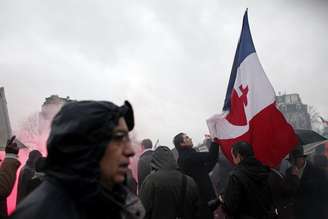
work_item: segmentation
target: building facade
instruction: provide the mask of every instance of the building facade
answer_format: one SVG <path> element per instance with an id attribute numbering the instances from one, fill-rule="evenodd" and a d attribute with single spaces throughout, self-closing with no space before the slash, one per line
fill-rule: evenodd
<path id="1" fill-rule="evenodd" d="M 41 107 L 41 111 L 31 115 L 23 124 L 21 129 L 19 130 L 18 135 L 22 140 L 27 147 L 31 149 L 37 149 L 42 152 L 44 152 L 46 143 L 50 130 L 50 126 L 53 118 L 63 105 L 69 102 L 73 101 L 69 97 L 63 98 L 57 95 L 52 95 L 47 97 Z"/>
<path id="2" fill-rule="evenodd" d="M 295 129 L 312 129 L 310 115 L 308 111 L 308 106 L 305 104 L 303 104 L 299 95 L 300 94 L 283 94 L 285 95 L 276 96 L 276 104 L 279 109 L 283 114 L 287 120 L 293 127 Z"/>
<path id="3" fill-rule="evenodd" d="M 3 87 L 0 87 L 0 148 L 3 149 L 6 145 L 7 140 L 11 137 L 12 134 L 9 118 L 7 106 L 7 100 L 6 102 L 5 92 Z"/>

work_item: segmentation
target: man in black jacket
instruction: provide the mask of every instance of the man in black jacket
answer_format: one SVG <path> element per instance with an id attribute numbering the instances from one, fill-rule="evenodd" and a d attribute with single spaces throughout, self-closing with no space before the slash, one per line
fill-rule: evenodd
<path id="1" fill-rule="evenodd" d="M 295 218 L 300 219 L 320 218 L 324 219 L 328 219 L 327 203 L 328 205 L 327 180 L 327 176 L 323 170 L 316 167 L 312 165 L 311 161 L 306 160 L 306 155 L 304 155 L 304 150 L 302 146 L 299 146 L 289 154 L 289 160 L 293 166 L 286 170 L 286 176 L 292 178 L 298 182 L 298 184 L 296 187 L 297 191 L 295 197 Z"/>
<path id="2" fill-rule="evenodd" d="M 141 186 L 145 178 L 150 174 L 151 170 L 150 164 L 153 152 L 152 147 L 152 141 L 149 139 L 146 139 L 142 140 L 141 144 L 143 151 L 144 152 L 140 155 L 138 163 L 138 190 L 140 193 Z"/>
<path id="3" fill-rule="evenodd" d="M 232 150 L 231 151 L 234 163 L 237 165 L 230 175 L 225 189 L 223 195 L 220 195 L 220 199 L 222 203 L 224 211 L 229 215 L 236 219 L 244 218 L 253 219 L 260 219 L 269 218 L 273 212 L 271 212 L 272 200 L 268 179 L 270 173 L 270 169 L 262 165 L 260 161 L 256 160 L 251 145 L 245 142 L 238 142 L 232 146 Z"/>
<path id="4" fill-rule="evenodd" d="M 269 176 L 268 182 L 269 182 L 271 192 L 274 206 L 277 209 L 278 215 L 277 219 L 293 219 L 295 218 L 294 211 L 294 201 L 293 199 L 297 191 L 298 181 L 297 176 L 293 175 L 285 176 L 280 170 L 279 172 L 280 166 L 280 165 L 275 168 L 271 168 L 271 172 Z"/>
<path id="5" fill-rule="evenodd" d="M 44 170 L 46 175 L 42 184 L 21 202 L 11 217 L 15 219 L 33 219 L 37 218 L 48 219 L 91 219 L 124 218 L 141 219 L 144 215 L 144 210 L 139 199 L 130 192 L 124 185 L 126 174 L 128 173 L 129 159 L 134 153 L 128 133 L 134 128 L 134 120 L 132 106 L 126 101 L 124 105 L 120 107 L 108 101 L 78 101 L 69 103 L 63 106 L 53 119 L 47 143 L 48 156 L 47 156 Z"/>
<path id="6" fill-rule="evenodd" d="M 213 142 L 210 147 L 209 152 L 196 152 L 193 148 L 193 144 L 192 140 L 189 136 L 184 133 L 180 133 L 174 137 L 173 142 L 179 154 L 178 164 L 181 170 L 187 175 L 194 179 L 198 187 L 200 195 L 201 203 L 201 208 L 200 210 L 201 218 L 207 219 L 208 218 L 213 218 L 213 214 L 208 206 L 208 202 L 216 198 L 216 195 L 211 181 L 208 174 L 213 168 L 217 162 L 219 146 Z"/>
<path id="7" fill-rule="evenodd" d="M 191 177 L 185 175 L 178 170 L 178 167 L 172 152 L 168 147 L 160 146 L 155 151 L 151 161 L 152 173 L 146 178 L 142 187 L 140 197 L 146 210 L 146 215 L 145 219 L 174 219 L 178 218 L 191 219 L 200 219 L 199 214 L 199 196 L 198 189 L 194 181 Z"/>

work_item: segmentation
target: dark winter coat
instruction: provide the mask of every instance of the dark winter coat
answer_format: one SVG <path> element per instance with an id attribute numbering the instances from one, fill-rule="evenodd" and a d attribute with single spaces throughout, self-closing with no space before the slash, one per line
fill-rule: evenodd
<path id="1" fill-rule="evenodd" d="M 10 194 L 13 188 L 16 178 L 16 173 L 20 165 L 20 163 L 17 159 L 9 158 L 5 158 L 2 162 L 0 168 L 0 219 L 4 219 L 8 217 L 7 208 L 7 198 Z"/>
<path id="2" fill-rule="evenodd" d="M 134 218 L 141 219 L 144 215 L 144 210 L 139 199 L 126 189 L 126 187 L 120 184 L 113 186 L 110 191 L 100 182 L 101 172 L 99 163 L 102 158 L 111 139 L 111 135 L 118 122 L 119 118 L 124 116 L 130 131 L 133 126 L 133 115 L 126 115 L 128 104 L 119 107 L 109 102 L 101 101 L 80 101 L 65 104 L 53 120 L 47 144 L 48 155 L 46 159 L 45 172 L 46 176 L 43 183 L 20 203 L 11 218 L 18 219 L 55 219 L 59 218 L 64 219 L 79 219 Z"/>
<path id="3" fill-rule="evenodd" d="M 103 188 L 102 194 L 93 199 L 93 203 L 87 206 L 82 205 L 69 194 L 64 186 L 59 182 L 53 179 L 48 178 L 28 196 L 20 203 L 18 208 L 10 218 L 14 219 L 18 218 L 27 219 L 35 219 L 39 218 L 46 219 L 79 219 L 106 218 L 110 219 L 115 218 L 139 218 L 142 214 L 139 209 L 142 207 L 139 199 L 125 188 L 122 186 L 117 187 L 114 191 L 107 191 Z"/>
<path id="4" fill-rule="evenodd" d="M 194 179 L 198 187 L 200 195 L 201 201 L 201 218 L 207 219 L 208 218 L 213 218 L 213 215 L 207 205 L 208 202 L 216 198 L 216 195 L 214 190 L 213 185 L 208 174 L 212 170 L 216 163 L 218 158 L 218 154 L 219 146 L 213 142 L 208 152 L 197 152 L 191 148 L 179 148 L 178 151 L 179 153 L 178 164 L 182 171 L 187 175 Z"/>
<path id="5" fill-rule="evenodd" d="M 30 167 L 25 165 L 22 168 L 20 171 L 18 178 L 17 191 L 16 201 L 16 205 L 18 205 L 19 204 L 21 200 L 25 198 L 29 192 L 28 191 L 27 185 L 28 183 L 32 178 L 34 174 L 35 170 Z"/>
<path id="6" fill-rule="evenodd" d="M 32 191 L 29 187 L 30 182 L 32 179 L 35 173 L 35 165 L 37 161 L 42 155 L 39 151 L 35 150 L 29 153 L 29 157 L 25 164 L 20 171 L 18 179 L 17 190 L 16 205 Z"/>
<path id="7" fill-rule="evenodd" d="M 328 197 L 327 188 L 328 190 L 327 184 L 327 180 L 326 175 L 321 169 L 314 167 L 308 160 L 304 170 L 301 179 L 297 178 L 298 180 L 297 192 L 295 198 L 295 215 L 297 219 L 323 218 L 324 219 L 328 218 L 327 213 Z M 286 176 L 292 177 L 291 168 L 289 168 L 286 173 Z"/>
<path id="8" fill-rule="evenodd" d="M 177 165 L 172 153 L 169 148 L 161 146 L 157 148 L 153 155 L 153 158 L 151 164 L 153 169 L 157 170 L 148 176 L 145 180 L 142 186 L 140 196 L 146 210 L 146 215 L 145 219 L 175 219 L 179 216 L 185 219 L 190 219 L 199 218 L 199 195 L 197 187 L 193 179 L 183 174 L 177 170 Z M 183 185 L 183 177 L 185 177 L 185 185 Z"/>
<path id="9" fill-rule="evenodd" d="M 271 169 L 271 172 L 269 176 L 269 183 L 272 195 L 273 203 L 275 208 L 277 208 L 278 214 L 278 219 L 291 219 L 295 218 L 293 210 L 294 208 L 294 203 L 293 198 L 297 192 L 298 180 L 297 176 L 292 175 L 287 177 L 282 174 L 282 173 L 275 169 Z"/>
<path id="10" fill-rule="evenodd" d="M 27 187 L 27 191 L 28 191 L 27 195 L 29 194 L 37 188 L 43 181 L 45 176 L 44 177 L 44 173 L 40 172 L 35 172 L 34 175 L 31 180 L 29 180 Z"/>
<path id="11" fill-rule="evenodd" d="M 36 189 L 44 180 L 45 176 L 44 169 L 45 161 L 45 157 L 39 157 L 35 164 L 35 169 L 34 174 L 31 179 L 27 181 L 25 187 L 26 185 L 26 196 Z"/>
<path id="12" fill-rule="evenodd" d="M 141 186 L 145 178 L 150 174 L 151 170 L 150 164 L 152 156 L 152 155 L 154 151 L 150 150 L 146 150 L 139 158 L 138 165 L 138 189 L 140 193 Z"/>
<path id="13" fill-rule="evenodd" d="M 239 163 L 231 173 L 229 177 L 228 182 L 223 194 L 223 208 L 228 215 L 232 216 L 232 218 L 237 219 L 248 218 L 246 217 L 260 219 L 265 218 L 270 209 L 272 205 L 272 201 L 270 189 L 268 179 L 270 173 L 270 169 L 264 166 L 257 160 L 253 157 L 248 157 Z"/>

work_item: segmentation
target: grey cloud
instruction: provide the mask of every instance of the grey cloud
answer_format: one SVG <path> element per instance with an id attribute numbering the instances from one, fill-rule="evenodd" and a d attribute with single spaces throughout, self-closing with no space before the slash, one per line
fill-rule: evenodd
<path id="1" fill-rule="evenodd" d="M 327 1 L 294 0 L 250 1 L 229 1 L 225 0 L 193 1 L 85 1 L 19 1 L 13 0 L 0 2 L 0 61 L 1 85 L 5 86 L 13 128 L 18 127 L 21 121 L 31 113 L 39 110 L 44 97 L 54 94 L 79 99 L 108 99 L 120 104 L 125 99 L 129 99 L 135 107 L 137 118 L 136 132 L 140 138 L 146 137 L 159 138 L 161 143 L 171 146 L 171 139 L 178 131 L 187 131 L 198 143 L 207 131 L 205 119 L 221 109 L 237 43 L 241 28 L 242 18 L 245 8 L 249 7 L 249 18 L 254 42 L 261 62 L 276 91 L 300 93 L 305 103 L 315 106 L 323 116 L 328 116 L 327 96 L 323 95 L 328 90 L 324 82 L 328 81 L 326 66 L 328 44 L 326 40 L 327 33 L 328 7 Z"/>

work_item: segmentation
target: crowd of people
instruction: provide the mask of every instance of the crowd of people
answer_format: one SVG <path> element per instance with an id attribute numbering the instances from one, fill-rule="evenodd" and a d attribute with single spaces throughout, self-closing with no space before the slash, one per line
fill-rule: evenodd
<path id="1" fill-rule="evenodd" d="M 214 218 L 251 219 L 305 219 L 314 218 L 323 219 L 328 218 L 327 158 L 318 158 L 314 160 L 321 165 L 315 165 L 307 158 L 301 145 L 295 146 L 288 156 L 289 168 L 284 172 L 280 166 L 269 168 L 256 159 L 251 144 L 241 141 L 232 145 L 231 152 L 234 166 L 221 154 L 219 145 L 210 139 L 206 140 L 208 152 L 199 152 L 195 149 L 191 138 L 185 133 L 179 133 L 173 137 L 174 150 L 166 146 L 153 147 L 151 139 L 144 139 L 141 143 L 143 150 L 138 162 L 137 180 L 134 178 L 129 168 L 130 160 L 135 154 L 129 135 L 134 126 L 134 115 L 132 105 L 126 101 L 121 107 L 107 101 L 78 101 L 65 104 L 53 119 L 47 143 L 47 156 L 43 157 L 39 151 L 31 151 L 28 160 L 18 175 L 17 208 L 9 217 L 7 212 L 6 199 L 13 188 L 20 163 L 18 157 L 19 148 L 12 137 L 5 148 L 6 155 L 0 166 L 0 218 L 25 219 L 39 218 L 46 219 L 58 218 L 65 219 L 92 219 L 96 218 L 149 219 L 210 219 Z"/>

